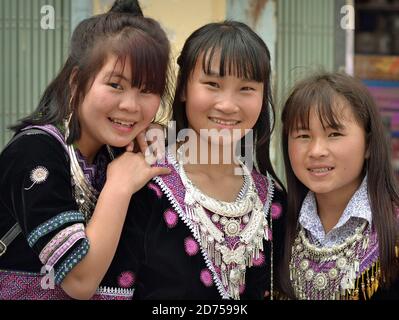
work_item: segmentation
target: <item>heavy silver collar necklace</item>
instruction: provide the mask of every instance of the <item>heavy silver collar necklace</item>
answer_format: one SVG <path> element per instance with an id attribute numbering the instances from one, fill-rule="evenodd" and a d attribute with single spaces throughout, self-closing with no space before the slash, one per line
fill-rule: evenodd
<path id="1" fill-rule="evenodd" d="M 84 214 L 86 223 L 89 221 L 94 211 L 99 193 L 91 184 L 88 180 L 84 174 L 82 169 L 79 164 L 76 155 L 73 145 L 67 145 L 67 149 L 70 161 L 70 169 L 72 180 L 73 189 L 75 200 L 79 208 L 79 211 Z M 113 160 L 114 156 L 111 148 L 107 144 L 107 149 L 111 160 Z"/>
<path id="2" fill-rule="evenodd" d="M 244 173 L 245 178 L 249 185 L 246 193 L 242 198 L 230 203 L 215 199 L 201 192 L 190 180 L 186 175 L 182 161 L 183 144 L 177 151 L 177 157 L 178 171 L 186 191 L 184 200 L 187 217 L 192 220 L 194 231 L 200 240 L 200 245 L 207 253 L 214 266 L 220 267 L 221 280 L 232 298 L 240 299 L 240 286 L 245 284 L 246 267 L 252 267 L 254 259 L 259 259 L 259 253 L 263 251 L 263 239 L 268 240 L 268 224 L 264 212 L 263 205 L 258 195 L 253 178 L 247 167 L 239 160 L 240 165 Z M 236 239 L 235 245 L 230 246 L 228 239 Z M 205 210 L 209 210 L 213 215 L 209 216 Z"/>

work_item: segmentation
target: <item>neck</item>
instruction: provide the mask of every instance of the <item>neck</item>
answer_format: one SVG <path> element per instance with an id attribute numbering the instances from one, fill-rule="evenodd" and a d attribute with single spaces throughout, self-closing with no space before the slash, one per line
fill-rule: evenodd
<path id="1" fill-rule="evenodd" d="M 183 147 L 186 151 L 184 154 L 184 167 L 189 172 L 194 172 L 203 173 L 208 176 L 217 178 L 217 177 L 229 175 L 236 175 L 235 169 L 240 168 L 237 160 L 235 157 L 234 152 L 236 145 L 232 143 L 228 145 L 218 144 L 211 144 L 197 136 L 196 140 L 190 143 L 190 141 L 186 142 Z"/>
<path id="2" fill-rule="evenodd" d="M 322 224 L 326 233 L 328 233 L 338 222 L 350 200 L 354 194 L 361 184 L 361 180 L 360 180 L 346 187 L 336 190 L 332 193 L 319 194 L 315 194 L 318 209 L 318 213 Z"/>
<path id="3" fill-rule="evenodd" d="M 76 141 L 76 144 L 80 152 L 85 158 L 88 162 L 90 164 L 92 164 L 96 155 L 102 146 L 102 145 L 94 143 L 95 142 L 90 142 L 90 139 L 85 135 L 82 133 L 81 138 Z"/>

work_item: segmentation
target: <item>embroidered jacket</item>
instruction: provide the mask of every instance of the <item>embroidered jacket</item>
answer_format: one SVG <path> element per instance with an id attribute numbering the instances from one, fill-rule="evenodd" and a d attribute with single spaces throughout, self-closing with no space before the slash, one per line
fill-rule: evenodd
<path id="1" fill-rule="evenodd" d="M 131 271 L 134 275 L 134 299 L 226 299 L 230 297 L 220 278 L 220 273 L 218 269 L 209 258 L 205 250 L 201 248 L 200 241 L 185 211 L 184 202 L 185 189 L 174 164 L 173 156 L 168 155 L 168 162 L 163 165 L 172 168 L 171 174 L 157 177 L 144 188 L 133 196 L 126 221 L 125 228 L 118 250 L 117 256 L 129 255 L 129 261 L 133 263 Z M 276 267 L 280 258 L 283 240 L 283 214 L 285 206 L 285 196 L 272 180 L 254 171 L 253 176 L 260 198 L 264 205 L 264 213 L 271 226 L 269 232 L 270 240 L 263 243 L 265 249 L 254 262 L 252 267 L 247 267 L 245 279 L 245 286 L 240 287 L 240 299 L 264 299 L 264 295 L 272 290 L 273 273 L 277 272 Z M 119 273 L 123 270 L 115 270 L 115 274 Z"/>
<path id="2" fill-rule="evenodd" d="M 10 144 L 0 156 L 0 239 L 17 221 L 22 231 L 12 242 L 0 258 L 0 299 L 69 299 L 59 285 L 65 277 L 86 255 L 90 245 L 85 233 L 85 218 L 79 210 L 73 194 L 69 162 L 62 135 L 53 125 L 36 127 L 47 134 L 25 134 Z M 105 178 L 105 170 L 109 160 L 104 152 L 100 151 L 93 165 L 88 165 L 80 154 L 76 155 L 85 174 L 91 181 L 93 186 L 101 191 Z M 125 274 L 123 285 L 112 289 L 101 287 L 93 299 L 131 299 L 132 291 L 127 285 Z"/>

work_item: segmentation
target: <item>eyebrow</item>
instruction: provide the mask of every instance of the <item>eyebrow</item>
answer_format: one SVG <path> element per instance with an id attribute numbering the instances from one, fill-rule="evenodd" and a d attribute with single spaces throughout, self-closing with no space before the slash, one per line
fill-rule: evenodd
<path id="1" fill-rule="evenodd" d="M 205 69 L 204 74 L 207 76 L 217 77 L 219 78 L 221 77 L 219 73 L 213 70 L 209 70 L 209 71 L 208 73 Z"/>
<path id="2" fill-rule="evenodd" d="M 338 124 L 337 127 L 335 127 L 329 126 L 329 125 L 324 128 L 324 130 L 332 129 L 335 130 L 343 130 L 347 128 L 344 125 L 340 124 Z M 293 127 L 292 131 L 299 131 L 301 130 L 306 131 L 311 129 L 304 126 L 300 125 L 302 126 Z"/>
<path id="3" fill-rule="evenodd" d="M 104 77 L 104 78 L 108 78 L 109 79 L 113 77 L 119 78 L 126 81 L 130 83 L 130 79 L 129 81 L 123 74 L 116 73 L 111 71 L 112 72 L 107 72 Z"/>
<path id="4" fill-rule="evenodd" d="M 213 70 L 211 70 L 208 72 L 204 71 L 204 73 L 207 77 L 208 76 L 219 78 L 222 78 L 229 75 L 225 74 L 224 76 L 222 76 L 217 72 Z M 259 82 L 257 81 L 252 79 L 246 78 L 238 78 L 241 80 L 247 82 Z"/>

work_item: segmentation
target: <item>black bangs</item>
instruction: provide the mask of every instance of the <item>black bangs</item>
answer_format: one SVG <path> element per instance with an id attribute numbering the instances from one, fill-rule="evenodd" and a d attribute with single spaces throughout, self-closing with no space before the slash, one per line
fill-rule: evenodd
<path id="1" fill-rule="evenodd" d="M 265 50 L 261 49 L 259 43 L 253 39 L 247 37 L 244 39 L 242 34 L 235 31 L 228 27 L 224 27 L 208 35 L 206 41 L 201 47 L 203 71 L 207 74 L 211 74 L 211 67 L 214 59 L 220 59 L 218 72 L 221 77 L 228 75 L 244 79 L 253 80 L 259 82 L 266 82 L 270 73 L 270 66 L 269 57 L 259 57 L 259 53 Z"/>
<path id="2" fill-rule="evenodd" d="M 203 26 L 192 34 L 187 40 L 178 61 L 179 66 L 192 73 L 195 67 L 197 60 L 202 57 L 202 65 L 203 71 L 207 74 L 211 74 L 211 71 L 217 71 L 219 76 L 230 75 L 245 79 L 268 83 L 271 69 L 270 64 L 270 54 L 262 39 L 247 26 L 241 23 L 230 21 L 225 21 L 222 23 L 213 23 Z M 220 59 L 218 70 L 211 70 L 212 63 L 216 59 Z"/>
<path id="3" fill-rule="evenodd" d="M 342 110 L 348 103 L 345 98 L 338 93 L 326 83 L 321 82 L 312 83 L 294 90 L 287 101 L 283 113 L 282 117 L 284 128 L 284 133 L 288 135 L 292 131 L 298 129 L 309 129 L 309 120 L 311 110 L 315 110 L 324 129 L 330 127 L 334 129 L 338 129 L 342 128 Z"/>
<path id="4" fill-rule="evenodd" d="M 141 30 L 127 29 L 116 37 L 120 39 L 112 39 L 110 42 L 106 41 L 106 46 L 112 45 L 111 51 L 117 56 L 117 63 L 120 62 L 124 70 L 127 58 L 130 63 L 131 67 L 131 85 L 149 92 L 157 94 L 161 96 L 164 94 L 166 83 L 166 75 L 168 64 L 168 57 L 162 48 L 152 39 L 147 36 Z"/>

